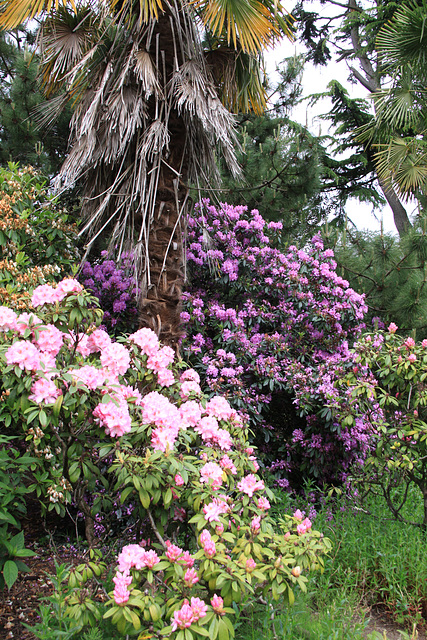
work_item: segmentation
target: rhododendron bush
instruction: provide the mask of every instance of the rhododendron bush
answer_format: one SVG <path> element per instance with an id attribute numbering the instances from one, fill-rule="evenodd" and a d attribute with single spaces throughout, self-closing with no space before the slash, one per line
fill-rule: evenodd
<path id="1" fill-rule="evenodd" d="M 231 603 L 240 601 L 244 594 L 282 597 L 292 602 L 294 586 L 304 589 L 308 571 L 322 566 L 322 556 L 329 544 L 300 513 L 285 516 L 278 523 L 268 514 L 273 496 L 259 475 L 255 451 L 247 442 L 247 424 L 222 395 L 204 396 L 197 372 L 175 361 L 173 349 L 161 345 L 153 331 L 143 328 L 114 342 L 104 330 L 97 328 L 103 317 L 92 298 L 75 279 L 65 279 L 56 286 L 44 285 L 35 288 L 31 300 L 35 312 L 18 314 L 12 308 L 0 307 L 1 370 L 3 389 L 0 429 L 20 437 L 37 461 L 33 466 L 34 486 L 45 507 L 63 514 L 73 501 L 84 514 L 89 542 L 96 545 L 94 519 L 109 509 L 116 513 L 114 500 L 117 495 L 123 508 L 132 507 L 133 538 L 120 552 L 108 613 L 122 634 L 141 629 L 179 639 L 197 636 L 225 639 L 233 635 Z M 142 533 L 146 546 L 135 542 Z M 80 609 L 70 606 L 71 618 Z"/>
<path id="2" fill-rule="evenodd" d="M 396 519 L 427 527 L 427 339 L 417 343 L 412 337 L 398 335 L 396 323 L 391 323 L 387 329 L 365 334 L 355 345 L 356 366 L 342 382 L 350 390 L 358 408 L 355 416 L 348 415 L 347 421 L 357 420 L 357 414 L 363 413 L 365 419 L 368 415 L 372 425 L 372 452 L 366 461 L 363 475 L 356 474 L 362 503 L 367 493 L 375 492 L 384 497 L 389 508 Z M 405 507 L 408 495 L 424 504 L 424 517 L 422 522 L 414 522 L 414 513 Z"/>
<path id="3" fill-rule="evenodd" d="M 310 475 L 320 482 L 341 481 L 353 463 L 362 461 L 368 451 L 367 423 L 361 415 L 356 424 L 344 425 L 343 419 L 352 409 L 351 394 L 337 390 L 336 383 L 355 365 L 348 347 L 360 333 L 366 308 L 364 301 L 337 273 L 332 251 L 325 249 L 319 235 L 303 250 L 291 245 L 285 253 L 270 246 L 270 236 L 280 230 L 280 223 L 266 223 L 258 212 L 223 204 L 218 209 L 204 200 L 189 221 L 187 254 L 191 287 L 185 295 L 182 317 L 187 335 L 183 342 L 185 356 L 199 373 L 212 392 L 224 394 L 241 415 L 245 415 L 282 486 L 299 485 Z"/>

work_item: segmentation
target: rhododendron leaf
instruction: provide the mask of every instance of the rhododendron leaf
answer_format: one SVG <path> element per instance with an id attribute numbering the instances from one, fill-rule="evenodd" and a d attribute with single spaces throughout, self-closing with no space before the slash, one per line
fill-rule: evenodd
<path id="1" fill-rule="evenodd" d="M 54 404 L 52 410 L 53 410 L 53 414 L 56 419 L 60 416 L 59 415 L 62 405 L 64 397 L 62 394 L 57 398 L 57 399 Z"/>
<path id="2" fill-rule="evenodd" d="M 229 631 L 227 626 L 223 618 L 222 617 L 219 621 L 218 630 L 218 634 L 219 640 L 229 640 Z"/>
<path id="3" fill-rule="evenodd" d="M 203 627 L 199 626 L 198 625 L 196 633 L 201 636 L 208 637 L 210 637 L 208 630 Z M 207 623 L 206 618 L 206 616 L 205 615 L 202 619 L 203 624 L 205 624 Z"/>
<path id="4" fill-rule="evenodd" d="M 139 495 L 140 501 L 142 505 L 145 509 L 148 509 L 150 505 L 150 498 L 149 494 L 145 491 L 141 489 L 139 492 Z"/>
<path id="5" fill-rule="evenodd" d="M 292 590 L 288 585 L 288 593 L 287 591 L 288 601 L 291 606 L 294 603 L 295 599 L 295 598 L 294 594 Z"/>

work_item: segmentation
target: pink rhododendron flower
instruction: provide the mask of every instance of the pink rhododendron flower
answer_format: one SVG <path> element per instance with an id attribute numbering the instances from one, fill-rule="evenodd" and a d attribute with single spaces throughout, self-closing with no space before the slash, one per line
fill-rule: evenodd
<path id="1" fill-rule="evenodd" d="M 224 525 L 221 523 L 220 523 L 216 525 L 215 530 L 218 535 L 221 536 L 224 531 Z"/>
<path id="2" fill-rule="evenodd" d="M 120 605 L 126 603 L 129 599 L 130 593 L 127 587 L 131 584 L 132 578 L 129 574 L 125 572 L 123 573 L 117 572 L 113 580 L 115 586 L 113 596 L 115 603 Z"/>
<path id="3" fill-rule="evenodd" d="M 166 541 L 167 550 L 166 551 L 166 555 L 170 562 L 174 563 L 180 558 L 183 553 L 183 549 L 179 548 L 178 546 L 173 544 L 169 541 Z"/>
<path id="4" fill-rule="evenodd" d="M 91 390 L 94 390 L 104 385 L 105 381 L 105 372 L 91 365 L 86 365 L 78 369 L 73 369 L 68 372 L 76 381 L 80 381 Z"/>
<path id="5" fill-rule="evenodd" d="M 8 308 L 9 307 L 0 306 L 0 331 L 17 330 L 17 322 L 16 324 L 17 314 L 13 310 Z"/>
<path id="6" fill-rule="evenodd" d="M 264 482 L 261 480 L 257 480 L 254 474 L 249 474 L 242 479 L 237 485 L 237 488 L 241 491 L 245 493 L 250 497 L 252 497 L 254 492 L 258 490 L 264 489 Z"/>
<path id="7" fill-rule="evenodd" d="M 262 511 L 267 511 L 271 506 L 268 500 L 264 497 L 260 497 L 257 502 L 257 504 L 258 508 Z"/>
<path id="8" fill-rule="evenodd" d="M 212 539 L 208 541 L 207 540 L 203 547 L 205 554 L 207 558 L 212 558 L 215 556 L 216 552 L 216 547 L 215 543 Z"/>
<path id="9" fill-rule="evenodd" d="M 249 456 L 249 460 L 250 460 L 254 468 L 254 469 L 256 473 L 259 469 L 259 464 L 255 456 Z"/>
<path id="10" fill-rule="evenodd" d="M 174 478 L 174 479 L 176 486 L 181 486 L 185 484 L 184 481 L 184 480 L 180 474 L 176 474 Z"/>
<path id="11" fill-rule="evenodd" d="M 301 569 L 300 566 L 296 566 L 291 570 L 291 574 L 295 577 L 299 577 L 301 573 Z"/>
<path id="12" fill-rule="evenodd" d="M 153 430 L 151 436 L 151 443 L 154 450 L 158 450 L 165 453 L 172 450 L 176 439 L 177 435 L 176 429 L 168 427 L 158 427 Z"/>
<path id="13" fill-rule="evenodd" d="M 175 377 L 172 371 L 168 369 L 162 369 L 157 372 L 158 385 L 165 387 L 169 387 L 172 386 L 175 382 Z"/>
<path id="14" fill-rule="evenodd" d="M 193 369 L 188 369 L 181 374 L 180 378 L 180 382 L 182 383 L 186 381 L 193 381 L 199 384 L 200 382 L 200 377 L 198 373 Z"/>
<path id="15" fill-rule="evenodd" d="M 95 329 L 89 336 L 86 345 L 92 354 L 93 353 L 106 349 L 111 343 L 111 339 L 107 332 L 101 329 Z"/>
<path id="16" fill-rule="evenodd" d="M 35 288 L 32 295 L 31 301 L 32 307 L 42 306 L 45 304 L 53 304 L 58 301 L 58 297 L 55 289 L 49 284 L 44 284 L 46 285 L 41 285 Z"/>
<path id="17" fill-rule="evenodd" d="M 227 400 L 222 396 L 215 396 L 210 399 L 206 406 L 205 412 L 209 415 L 213 416 L 220 420 L 226 420 L 232 417 L 236 412 L 231 407 Z"/>
<path id="18" fill-rule="evenodd" d="M 301 511 L 298 509 L 294 512 L 293 517 L 298 520 L 302 520 L 303 519 L 303 515 Z"/>
<path id="19" fill-rule="evenodd" d="M 155 391 L 153 391 L 144 396 L 141 402 L 142 412 L 142 418 L 144 423 L 149 424 L 153 423 L 159 427 L 171 427 L 177 434 L 181 424 L 179 411 L 176 406 L 171 403 L 166 397 Z"/>
<path id="20" fill-rule="evenodd" d="M 254 535 L 258 534 L 260 530 L 260 526 L 261 520 L 260 516 L 256 516 L 258 517 L 254 517 L 251 522 L 251 530 Z"/>
<path id="21" fill-rule="evenodd" d="M 7 364 L 10 365 L 17 364 L 22 370 L 33 371 L 39 370 L 40 362 L 40 354 L 35 345 L 23 340 L 24 341 L 18 341 L 12 344 L 8 349 L 5 355 Z"/>
<path id="22" fill-rule="evenodd" d="M 191 606 L 193 613 L 194 622 L 195 622 L 204 617 L 207 613 L 207 606 L 204 601 L 197 597 L 192 597 L 190 603 L 191 601 Z"/>
<path id="23" fill-rule="evenodd" d="M 120 553 L 117 560 L 118 566 L 120 572 L 128 572 L 133 566 L 138 570 L 142 569 L 145 565 L 145 558 L 146 552 L 140 545 L 136 544 L 129 544 L 124 547 Z"/>
<path id="24" fill-rule="evenodd" d="M 120 437 L 131 431 L 131 418 L 129 412 L 128 406 L 126 402 L 120 402 L 118 406 L 112 401 L 107 402 L 109 403 L 99 403 L 93 412 L 94 417 L 98 419 L 104 428 L 107 435 Z"/>
<path id="25" fill-rule="evenodd" d="M 427 339 L 424 339 L 421 344 L 422 344 L 423 349 L 424 348 L 427 348 Z"/>
<path id="26" fill-rule="evenodd" d="M 52 380 L 40 378 L 36 380 L 33 384 L 31 388 L 31 394 L 28 396 L 30 400 L 38 404 L 44 403 L 46 404 L 50 404 L 54 403 L 59 396 L 62 395 L 62 391 L 58 389 Z"/>
<path id="27" fill-rule="evenodd" d="M 130 355 L 126 347 L 119 343 L 111 343 L 102 349 L 100 358 L 102 366 L 109 372 L 115 375 L 124 375 L 128 369 L 130 364 Z"/>
<path id="28" fill-rule="evenodd" d="M 408 358 L 407 358 L 409 362 L 413 363 L 414 362 L 417 360 L 416 354 L 412 353 L 410 354 L 409 354 Z"/>
<path id="29" fill-rule="evenodd" d="M 208 483 L 211 479 L 214 489 L 218 488 L 222 485 L 223 479 L 223 472 L 221 468 L 217 463 L 213 462 L 207 462 L 200 470 L 200 483 Z"/>
<path id="30" fill-rule="evenodd" d="M 149 550 L 145 552 L 144 559 L 144 563 L 147 568 L 151 569 L 160 561 L 159 557 L 155 551 L 153 550 Z"/>
<path id="31" fill-rule="evenodd" d="M 311 529 L 312 525 L 311 521 L 307 518 L 304 521 L 298 525 L 297 526 L 297 531 L 298 535 L 302 535 Z"/>
<path id="32" fill-rule="evenodd" d="M 388 328 L 388 331 L 393 334 L 397 331 L 398 327 L 395 323 L 391 322 Z"/>
<path id="33" fill-rule="evenodd" d="M 208 504 L 203 506 L 203 512 L 205 515 L 205 520 L 211 522 L 215 521 L 220 522 L 219 517 L 220 515 L 228 512 L 229 508 L 225 501 L 215 498 L 212 502 Z"/>
<path id="34" fill-rule="evenodd" d="M 154 354 L 148 356 L 147 363 L 147 367 L 157 373 L 166 368 L 174 361 L 175 354 L 172 348 L 168 346 L 164 346 L 156 351 Z"/>
<path id="35" fill-rule="evenodd" d="M 183 424 L 190 426 L 195 427 L 201 418 L 202 412 L 200 404 L 197 401 L 191 400 L 185 402 L 179 407 L 179 411 L 181 419 Z"/>
<path id="36" fill-rule="evenodd" d="M 415 346 L 415 342 L 413 338 L 412 337 L 408 337 L 404 342 L 404 345 L 409 349 L 413 348 Z"/>
<path id="37" fill-rule="evenodd" d="M 56 290 L 56 295 L 58 300 L 62 300 L 68 293 L 77 293 L 83 290 L 83 286 L 75 279 L 69 278 L 65 278 L 57 285 Z"/>
<path id="38" fill-rule="evenodd" d="M 174 612 L 171 621 L 172 631 L 176 631 L 178 629 L 176 628 L 183 629 L 190 627 L 194 620 L 194 616 L 193 611 L 187 600 L 186 600 L 182 606 L 180 610 Z"/>
<path id="39" fill-rule="evenodd" d="M 248 573 L 252 573 L 256 567 L 256 562 L 252 559 L 254 558 L 248 558 L 246 561 L 246 572 Z"/>
<path id="40" fill-rule="evenodd" d="M 211 604 L 214 611 L 218 614 L 223 615 L 223 613 L 224 603 L 222 598 L 216 594 L 215 593 L 213 597 L 211 600 Z"/>
<path id="41" fill-rule="evenodd" d="M 64 334 L 53 325 L 49 324 L 37 330 L 37 337 L 34 341 L 40 351 L 51 353 L 54 357 L 58 354 L 63 344 Z"/>
<path id="42" fill-rule="evenodd" d="M 229 469 L 232 475 L 233 475 L 237 474 L 237 470 L 234 464 L 227 454 L 220 459 L 219 463 L 221 467 L 225 470 Z"/>
<path id="43" fill-rule="evenodd" d="M 128 336 L 128 340 L 138 345 L 143 353 L 148 356 L 153 356 L 156 354 L 160 347 L 159 341 L 157 336 L 151 329 L 147 328 L 141 328 L 136 332 Z"/>
<path id="44" fill-rule="evenodd" d="M 184 575 L 184 581 L 186 586 L 189 587 L 193 586 L 195 584 L 199 581 L 199 578 L 196 570 L 192 568 L 188 568 Z"/>
<path id="45" fill-rule="evenodd" d="M 201 390 L 200 386 L 197 382 L 193 381 L 185 381 L 181 384 L 180 393 L 180 397 L 184 400 L 188 400 L 190 395 L 201 395 Z"/>
<path id="46" fill-rule="evenodd" d="M 180 563 L 183 563 L 186 568 L 191 568 L 194 564 L 195 560 L 194 559 L 191 555 L 188 550 L 186 550 L 179 559 Z"/>
<path id="47" fill-rule="evenodd" d="M 200 535 L 200 543 L 203 548 L 206 543 L 207 541 L 211 541 L 212 539 L 210 532 L 207 529 L 203 529 Z"/>

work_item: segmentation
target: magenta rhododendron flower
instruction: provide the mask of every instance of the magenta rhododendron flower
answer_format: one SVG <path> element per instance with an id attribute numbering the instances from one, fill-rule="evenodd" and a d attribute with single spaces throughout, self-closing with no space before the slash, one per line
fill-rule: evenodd
<path id="1" fill-rule="evenodd" d="M 388 328 L 388 331 L 393 334 L 397 331 L 398 327 L 395 323 L 391 322 Z"/>

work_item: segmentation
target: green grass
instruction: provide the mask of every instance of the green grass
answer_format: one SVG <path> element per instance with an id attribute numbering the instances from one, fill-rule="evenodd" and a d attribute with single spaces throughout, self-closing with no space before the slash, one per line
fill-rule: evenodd
<path id="1" fill-rule="evenodd" d="M 237 622 L 236 640 L 331 640 L 361 640 L 366 637 L 366 629 L 370 607 L 377 607 L 395 622 L 408 630 L 408 638 L 412 637 L 410 630 L 424 622 L 423 615 L 427 615 L 427 532 L 415 527 L 396 522 L 391 519 L 381 498 L 373 498 L 365 505 L 373 515 L 368 515 L 342 499 L 327 501 L 318 511 L 314 526 L 332 540 L 333 550 L 326 562 L 324 573 L 313 576 L 310 580 L 307 594 L 298 593 L 294 606 L 280 609 L 273 602 L 267 615 L 265 608 L 248 607 L 240 613 Z M 303 499 L 296 501 L 284 495 L 275 507 L 276 512 L 292 512 L 297 508 L 309 510 Z M 421 508 L 418 495 L 414 493 L 408 499 L 407 512 L 413 514 Z M 373 639 L 384 637 L 374 633 L 368 636 Z"/>

